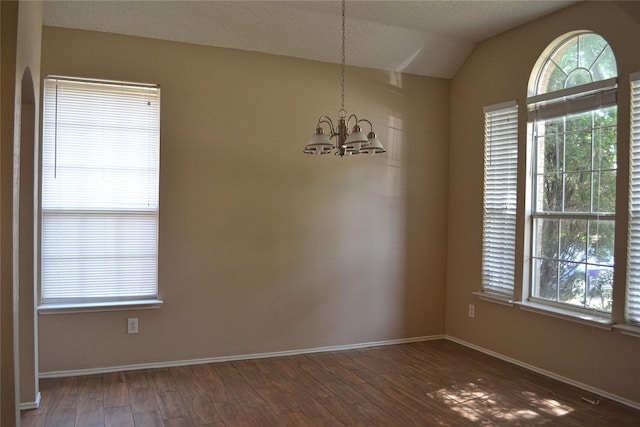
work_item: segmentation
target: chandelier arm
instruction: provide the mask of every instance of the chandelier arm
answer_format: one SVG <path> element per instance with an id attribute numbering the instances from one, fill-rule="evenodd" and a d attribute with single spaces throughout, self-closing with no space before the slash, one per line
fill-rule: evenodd
<path id="1" fill-rule="evenodd" d="M 347 127 L 350 128 L 351 119 L 353 118 L 355 122 L 356 125 L 359 121 L 356 115 L 357 114 L 350 114 L 346 122 Z"/>
<path id="2" fill-rule="evenodd" d="M 330 138 L 334 136 L 336 134 L 333 123 L 330 117 L 322 115 L 318 120 L 317 127 L 318 127 L 323 123 L 328 125 L 330 129 Z"/>
<path id="3" fill-rule="evenodd" d="M 371 122 L 367 119 L 360 119 L 359 121 L 358 119 L 356 123 L 364 122 L 368 123 L 370 127 L 370 131 L 373 132 L 373 126 Z"/>

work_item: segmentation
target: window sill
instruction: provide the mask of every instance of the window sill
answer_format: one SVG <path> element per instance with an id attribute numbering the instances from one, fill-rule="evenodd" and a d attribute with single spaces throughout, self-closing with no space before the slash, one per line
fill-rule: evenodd
<path id="1" fill-rule="evenodd" d="M 158 299 L 151 299 L 149 300 L 121 301 L 114 302 L 92 303 L 85 303 L 75 304 L 71 303 L 61 304 L 45 304 L 37 307 L 38 313 L 47 315 L 52 314 L 84 313 L 89 312 L 120 311 L 148 309 L 158 309 L 164 302 Z"/>
<path id="2" fill-rule="evenodd" d="M 476 296 L 480 299 L 488 302 L 506 306 L 513 307 L 514 303 L 513 299 L 507 296 L 503 295 L 487 293 L 482 291 L 472 292 L 472 294 Z"/>
<path id="3" fill-rule="evenodd" d="M 612 320 L 599 316 L 576 312 L 566 309 L 525 301 L 527 302 L 514 302 L 522 309 L 531 312 L 569 321 L 606 330 L 612 330 L 614 323 Z"/>
<path id="4" fill-rule="evenodd" d="M 612 327 L 619 330 L 621 334 L 638 338 L 640 338 L 640 326 L 636 326 L 625 324 L 617 324 Z"/>

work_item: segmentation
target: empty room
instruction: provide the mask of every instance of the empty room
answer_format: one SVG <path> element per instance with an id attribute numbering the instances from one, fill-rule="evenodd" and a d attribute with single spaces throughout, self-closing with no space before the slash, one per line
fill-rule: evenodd
<path id="1" fill-rule="evenodd" d="M 313 1 L 20 1 L 1 1 L 0 302 L 1 426 L 342 426 L 523 425 L 640 426 L 640 1 Z"/>

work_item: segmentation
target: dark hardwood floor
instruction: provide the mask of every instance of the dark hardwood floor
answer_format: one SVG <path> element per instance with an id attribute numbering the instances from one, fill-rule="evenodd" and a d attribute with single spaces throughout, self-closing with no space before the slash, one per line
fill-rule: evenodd
<path id="1" fill-rule="evenodd" d="M 42 400 L 40 409 L 22 412 L 22 426 L 202 426 L 446 426 L 493 425 L 526 426 L 544 424 L 551 426 L 640 426 L 640 412 L 448 341 L 440 340 L 408 344 L 295 356 L 121 372 L 98 375 L 40 380 Z M 582 401 L 583 397 L 600 400 L 598 406 Z"/>

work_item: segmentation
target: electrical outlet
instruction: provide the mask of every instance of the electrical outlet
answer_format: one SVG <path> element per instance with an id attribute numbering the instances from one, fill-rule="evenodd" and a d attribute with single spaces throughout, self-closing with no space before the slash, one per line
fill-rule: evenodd
<path id="1" fill-rule="evenodd" d="M 470 318 L 474 318 L 475 316 L 475 305 L 471 304 L 469 304 L 468 309 L 468 315 Z"/>
<path id="2" fill-rule="evenodd" d="M 137 334 L 138 332 L 138 318 L 128 318 L 127 321 L 127 333 L 130 334 Z"/>

